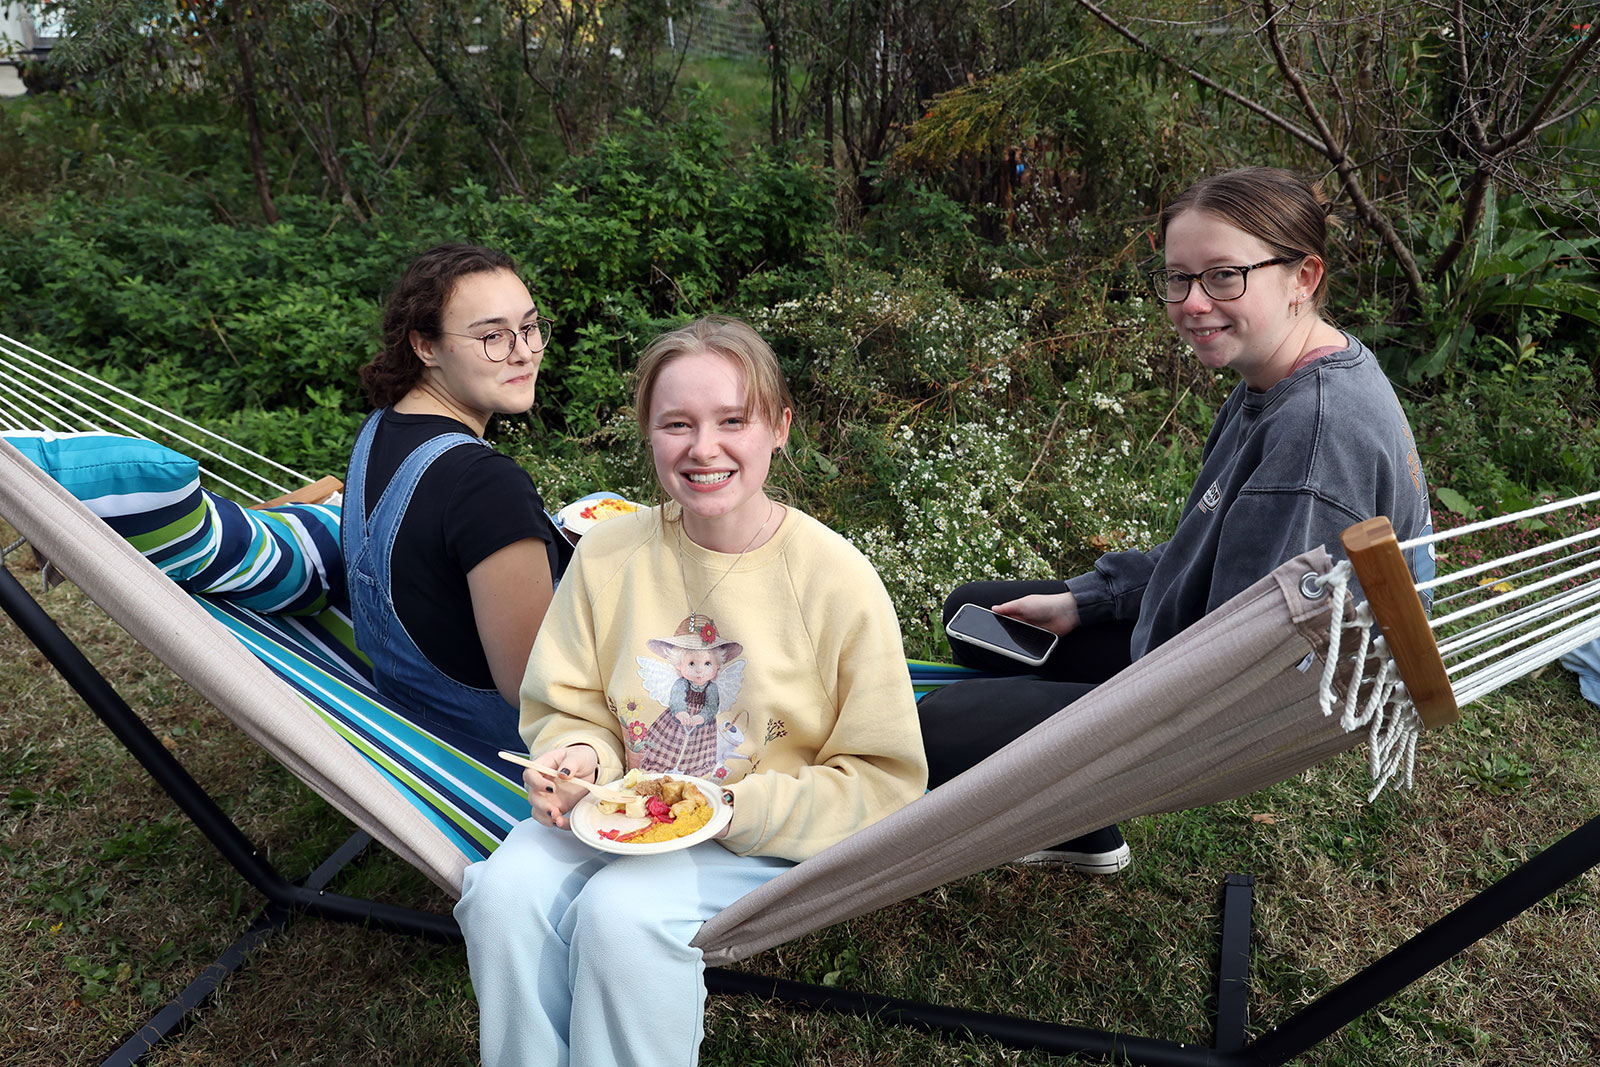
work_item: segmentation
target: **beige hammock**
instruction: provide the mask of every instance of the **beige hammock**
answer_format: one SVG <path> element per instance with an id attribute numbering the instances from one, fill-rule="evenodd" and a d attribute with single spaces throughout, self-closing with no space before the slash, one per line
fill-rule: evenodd
<path id="1" fill-rule="evenodd" d="M 1348 559 L 1333 566 L 1322 548 L 1292 559 L 1203 619 L 967 773 L 747 895 L 706 923 L 694 942 L 712 963 L 733 961 L 822 927 L 852 918 L 1046 845 L 1133 817 L 1218 803 L 1272 785 L 1367 739 L 1375 796 L 1397 773 L 1409 785 L 1419 732 L 1455 721 L 1458 700 L 1476 699 L 1600 636 L 1600 581 L 1584 577 L 1600 567 L 1580 545 L 1600 536 L 1600 528 L 1431 581 L 1424 589 L 1475 579 L 1501 565 L 1572 550 L 1518 574 L 1532 579 L 1513 591 L 1498 583 L 1477 603 L 1428 619 L 1400 551 L 1600 500 L 1597 493 L 1401 544 L 1383 517 L 1351 527 L 1342 537 Z M 1491 618 L 1446 640 L 1442 648 L 1474 654 L 1447 668 L 1430 630 L 1487 611 Z M 1353 574 L 1369 600 L 1354 606 L 1348 595 Z M 1370 639 L 1375 621 L 1383 636 Z"/>

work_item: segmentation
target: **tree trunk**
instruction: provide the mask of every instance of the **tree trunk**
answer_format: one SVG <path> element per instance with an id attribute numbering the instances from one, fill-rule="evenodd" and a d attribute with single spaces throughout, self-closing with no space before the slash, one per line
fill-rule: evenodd
<path id="1" fill-rule="evenodd" d="M 252 49 L 246 27 L 240 26 L 234 36 L 240 63 L 240 94 L 245 114 L 249 151 L 256 190 L 261 203 L 266 222 L 270 225 L 280 221 L 271 192 L 264 151 L 264 143 L 257 105 L 256 83 Z"/>
<path id="2" fill-rule="evenodd" d="M 821 96 L 823 115 L 822 161 L 823 167 L 831 172 L 834 166 L 835 119 L 833 94 L 834 90 L 832 70 L 823 76 Z"/>

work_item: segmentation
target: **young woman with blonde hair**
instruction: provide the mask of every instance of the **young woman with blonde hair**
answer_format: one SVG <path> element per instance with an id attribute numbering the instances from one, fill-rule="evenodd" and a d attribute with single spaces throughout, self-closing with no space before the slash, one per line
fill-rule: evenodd
<path id="1" fill-rule="evenodd" d="M 772 351 L 750 327 L 734 319 L 711 316 L 660 337 L 643 353 L 637 373 L 637 412 L 667 504 L 605 521 L 584 536 L 534 647 L 522 688 L 521 733 L 536 762 L 571 778 L 608 783 L 628 769 L 693 775 L 714 783 L 733 815 L 719 839 L 657 854 L 620 855 L 595 850 L 571 833 L 568 815 L 583 790 L 528 771 L 532 813 L 487 860 L 468 868 L 456 914 L 466 937 L 486 1065 L 689 1065 L 697 1061 L 705 996 L 701 955 L 690 943 L 704 920 L 794 864 L 917 798 L 925 789 L 926 769 L 897 620 L 881 581 L 866 559 L 843 538 L 766 491 L 770 463 L 787 442 L 793 407 Z"/>

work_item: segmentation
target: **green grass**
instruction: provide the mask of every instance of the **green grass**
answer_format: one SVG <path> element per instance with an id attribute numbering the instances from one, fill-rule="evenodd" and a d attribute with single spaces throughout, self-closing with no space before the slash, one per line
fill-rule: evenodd
<path id="1" fill-rule="evenodd" d="M 770 144 L 770 118 L 771 95 L 769 75 L 765 57 L 729 57 L 693 56 L 686 59 L 679 75 L 679 85 L 702 87 L 708 101 L 726 120 L 726 129 L 732 144 L 737 148 L 755 144 Z"/>
<path id="2" fill-rule="evenodd" d="M 1427 737 L 1418 758 L 1419 787 L 1364 803 L 1365 764 L 1355 753 L 1237 802 L 1126 823 L 1136 865 L 1107 880 L 1003 866 L 895 906 L 772 950 L 741 966 L 761 973 L 864 990 L 1187 1042 L 1209 1043 L 1221 882 L 1229 871 L 1255 874 L 1258 886 L 1251 968 L 1251 1034 L 1260 1033 L 1600 810 L 1599 710 L 1581 700 L 1571 676 L 1554 668 L 1468 709 L 1459 725 Z M 24 1065 L 95 1063 L 233 940 L 259 903 L 7 621 L 0 628 L 0 772 L 8 786 L 0 830 L 0 1063 Z M 476 1061 L 475 1013 L 462 949 L 307 920 L 276 939 L 223 988 L 184 1035 L 152 1056 L 152 1064 L 468 1064 Z M 1592 872 L 1337 1034 L 1298 1062 L 1317 1065 L 1594 1064 L 1600 1053 L 1600 877 Z M 67 586 L 44 601 L 149 723 L 277 865 L 298 875 L 348 832 L 341 820 Z M 1061 1061 L 854 1019 L 801 1013 L 743 998 L 712 998 L 703 1061 L 706 1065 L 1035 1064 Z M 380 850 L 336 883 L 339 889 L 418 907 L 446 909 L 450 901 L 411 868 Z M 1510 776 L 1479 772 L 1495 754 L 1522 770 Z"/>

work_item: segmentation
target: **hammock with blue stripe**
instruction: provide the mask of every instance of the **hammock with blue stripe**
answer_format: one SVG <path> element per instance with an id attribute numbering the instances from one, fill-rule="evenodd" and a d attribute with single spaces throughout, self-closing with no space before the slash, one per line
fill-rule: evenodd
<path id="1" fill-rule="evenodd" d="M 405 711 L 375 690 L 368 661 L 357 651 L 345 601 L 345 574 L 339 544 L 339 506 L 324 504 L 286 504 L 262 510 L 245 508 L 200 486 L 196 462 L 154 442 L 101 433 L 61 434 L 6 432 L 2 434 L 205 608 L 207 612 L 292 689 L 470 861 L 485 858 L 529 810 L 519 768 L 501 759 L 488 744 Z M 916 696 L 974 672 L 943 664 L 908 660 Z"/>
<path id="2" fill-rule="evenodd" d="M 349 643 L 349 620 L 334 608 L 312 616 L 264 615 L 228 601 L 198 595 L 197 600 L 256 657 L 293 688 L 329 726 L 362 754 L 405 798 L 443 832 L 470 861 L 485 858 L 529 809 L 519 769 L 497 758 L 493 750 L 480 741 L 417 722 L 376 691 L 366 676 L 367 666 Z M 909 659 L 913 687 L 919 697 L 954 680 L 977 673 L 956 666 Z"/>

